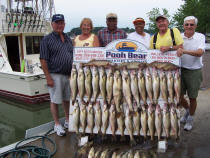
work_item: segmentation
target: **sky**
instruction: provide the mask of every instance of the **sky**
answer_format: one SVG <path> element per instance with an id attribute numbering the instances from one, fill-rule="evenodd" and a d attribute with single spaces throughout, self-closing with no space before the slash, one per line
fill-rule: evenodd
<path id="1" fill-rule="evenodd" d="M 133 28 L 133 26 L 132 22 L 135 18 L 140 17 L 144 18 L 146 22 L 148 22 L 148 18 L 146 14 L 147 13 L 153 9 L 151 8 L 166 8 L 169 12 L 170 15 L 173 15 L 177 10 L 180 6 L 180 5 L 184 3 L 183 0 L 54 0 L 56 13 L 59 13 L 64 14 L 66 23 L 65 32 L 69 32 L 72 28 L 79 27 L 81 20 L 85 17 L 91 18 L 93 22 L 93 26 L 95 27 L 102 26 L 106 26 L 106 14 L 110 13 L 111 12 L 116 13 L 118 16 L 118 26 L 119 28 L 126 27 Z"/>

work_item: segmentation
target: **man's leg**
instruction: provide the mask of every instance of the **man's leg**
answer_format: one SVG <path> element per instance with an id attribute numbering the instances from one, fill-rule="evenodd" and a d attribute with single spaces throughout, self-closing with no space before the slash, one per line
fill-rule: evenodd
<path id="1" fill-rule="evenodd" d="M 187 101 L 184 97 L 184 95 L 181 95 L 181 104 L 186 110 L 189 109 L 189 105 Z"/>
<path id="2" fill-rule="evenodd" d="M 66 121 L 69 121 L 69 101 L 63 101 L 63 104 L 62 105 L 64 109 L 65 117 Z"/>
<path id="3" fill-rule="evenodd" d="M 184 97 L 184 95 L 181 95 L 181 105 L 185 108 L 185 112 L 183 116 L 181 117 L 180 122 L 182 123 L 186 123 L 187 119 L 189 115 L 189 109 L 190 107 L 187 101 Z"/>
<path id="4" fill-rule="evenodd" d="M 54 103 L 51 102 L 50 105 L 51 113 L 53 117 L 55 124 L 58 125 L 60 124 L 59 120 L 58 109 L 58 105 Z"/>
<path id="5" fill-rule="evenodd" d="M 191 117 L 192 116 L 194 115 L 197 105 L 197 101 L 196 98 L 190 98 L 190 108 L 189 109 Z"/>

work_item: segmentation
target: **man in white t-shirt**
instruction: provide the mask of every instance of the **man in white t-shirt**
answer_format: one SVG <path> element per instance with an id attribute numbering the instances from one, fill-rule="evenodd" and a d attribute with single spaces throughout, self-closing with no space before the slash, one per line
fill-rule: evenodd
<path id="1" fill-rule="evenodd" d="M 143 18 L 136 18 L 133 22 L 133 23 L 135 27 L 135 32 L 130 33 L 127 38 L 128 39 L 134 40 L 142 43 L 143 44 L 149 49 L 150 43 L 150 35 L 148 33 L 144 32 L 145 22 Z"/>
<path id="2" fill-rule="evenodd" d="M 190 131 L 192 129 L 193 123 L 193 116 L 196 110 L 197 103 L 196 99 L 198 95 L 199 88 L 202 81 L 202 69 L 203 65 L 202 60 L 202 56 L 205 50 L 205 37 L 203 34 L 195 32 L 196 26 L 197 28 L 197 23 L 198 21 L 196 17 L 193 16 L 189 16 L 184 19 L 184 29 L 185 31 L 182 35 L 184 41 L 183 48 L 184 49 L 180 48 L 177 50 L 177 56 L 181 57 L 181 90 L 182 88 L 181 97 L 181 104 L 186 110 L 185 115 L 181 118 L 180 122 L 185 123 L 184 130 Z M 190 104 L 185 100 L 184 96 L 186 93 L 186 91 L 189 98 Z"/>

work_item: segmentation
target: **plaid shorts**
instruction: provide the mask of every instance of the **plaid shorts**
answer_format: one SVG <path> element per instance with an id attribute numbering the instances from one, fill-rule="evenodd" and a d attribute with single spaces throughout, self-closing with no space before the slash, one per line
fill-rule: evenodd
<path id="1" fill-rule="evenodd" d="M 202 69 L 190 70 L 185 68 L 181 68 L 181 91 L 182 95 L 185 95 L 187 92 L 188 97 L 193 99 L 197 98 L 199 89 L 200 89 L 200 86 L 203 79 L 202 74 Z"/>
<path id="2" fill-rule="evenodd" d="M 54 86 L 52 87 L 48 87 L 51 102 L 56 104 L 60 104 L 64 101 L 69 101 L 70 99 L 70 89 L 69 76 L 60 74 L 52 73 L 50 74 L 54 82 Z"/>

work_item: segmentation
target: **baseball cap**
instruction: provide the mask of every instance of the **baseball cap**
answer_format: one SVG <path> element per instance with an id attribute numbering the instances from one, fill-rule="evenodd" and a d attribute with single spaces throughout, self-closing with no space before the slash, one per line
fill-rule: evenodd
<path id="1" fill-rule="evenodd" d="M 168 19 L 165 15 L 160 15 L 156 17 L 156 22 L 161 18 Z"/>
<path id="2" fill-rule="evenodd" d="M 106 15 L 106 19 L 112 18 L 116 18 L 117 20 L 117 14 L 113 13 L 110 13 Z"/>
<path id="3" fill-rule="evenodd" d="M 133 24 L 135 24 L 139 22 L 141 22 L 145 23 L 144 19 L 142 18 L 136 18 L 133 22 Z"/>
<path id="4" fill-rule="evenodd" d="M 54 16 L 53 14 L 52 21 L 53 22 L 60 21 L 64 21 L 64 15 L 62 14 L 55 14 Z"/>

